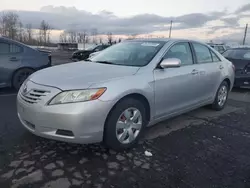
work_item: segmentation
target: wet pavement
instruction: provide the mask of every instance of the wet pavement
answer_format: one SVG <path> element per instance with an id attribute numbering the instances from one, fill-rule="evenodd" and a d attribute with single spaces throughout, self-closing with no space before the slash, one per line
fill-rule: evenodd
<path id="1" fill-rule="evenodd" d="M 23 129 L 17 118 L 15 104 L 15 93 L 10 90 L 0 90 L 0 188 L 17 187 L 50 187 L 54 188 L 83 187 L 121 187 L 127 188 L 138 187 L 142 188 L 149 187 L 205 187 L 250 187 L 250 153 L 249 149 L 250 139 L 250 90 L 242 89 L 231 92 L 227 108 L 221 112 L 215 112 L 206 108 L 202 108 L 181 116 L 169 120 L 147 129 L 144 140 L 134 149 L 120 153 L 104 148 L 101 144 L 89 145 L 82 145 L 70 144 L 48 140 L 34 136 Z M 146 156 L 144 151 L 152 152 L 152 156 Z"/>

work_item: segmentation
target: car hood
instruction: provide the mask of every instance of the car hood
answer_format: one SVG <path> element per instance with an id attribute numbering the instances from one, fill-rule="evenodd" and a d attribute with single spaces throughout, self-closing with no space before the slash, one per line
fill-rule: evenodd
<path id="1" fill-rule="evenodd" d="M 47 55 L 51 54 L 51 51 L 39 49 L 37 49 L 40 53 L 47 54 Z"/>
<path id="2" fill-rule="evenodd" d="M 80 61 L 80 62 L 66 64 L 64 65 L 60 65 L 48 68 L 38 71 L 31 75 L 29 79 L 34 82 L 39 84 L 44 85 L 55 87 L 63 90 L 80 89 L 84 89 L 88 88 L 93 84 L 99 83 L 135 74 L 139 68 L 137 67 L 122 66 L 97 63 Z"/>
<path id="3" fill-rule="evenodd" d="M 79 53 L 83 53 L 92 52 L 88 50 L 78 50 L 73 53 L 75 54 Z"/>

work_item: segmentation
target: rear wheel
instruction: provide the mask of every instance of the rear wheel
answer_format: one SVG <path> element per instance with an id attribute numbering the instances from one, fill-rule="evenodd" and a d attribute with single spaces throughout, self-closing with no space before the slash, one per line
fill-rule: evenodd
<path id="1" fill-rule="evenodd" d="M 108 147 L 113 149 L 116 150 L 122 150 L 130 148 L 136 144 L 140 138 L 145 128 L 147 123 L 146 118 L 146 111 L 144 105 L 139 101 L 132 98 L 128 98 L 128 99 L 123 100 L 117 104 L 111 112 L 106 122 L 104 134 L 104 142 Z"/>
<path id="2" fill-rule="evenodd" d="M 18 91 L 22 84 L 28 77 L 29 76 L 34 72 L 34 70 L 27 68 L 22 68 L 24 69 L 20 69 L 14 73 L 12 80 L 12 85 L 14 89 Z"/>
<path id="3" fill-rule="evenodd" d="M 228 98 L 229 88 L 229 86 L 227 82 L 225 81 L 223 81 L 219 87 L 217 91 L 215 99 L 213 105 L 212 103 L 212 108 L 218 111 L 224 109 L 225 106 Z"/>

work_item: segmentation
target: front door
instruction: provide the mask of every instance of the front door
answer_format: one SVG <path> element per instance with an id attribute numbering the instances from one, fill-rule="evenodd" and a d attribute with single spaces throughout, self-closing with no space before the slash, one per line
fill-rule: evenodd
<path id="1" fill-rule="evenodd" d="M 158 69 L 154 69 L 155 87 L 155 118 L 157 119 L 176 112 L 182 111 L 191 107 L 198 103 L 200 98 L 199 93 L 197 92 L 199 80 L 199 72 L 197 69 L 197 64 L 194 64 L 194 59 L 191 50 L 189 42 L 179 42 L 181 43 L 174 44 L 167 52 L 164 57 L 164 59 L 169 58 L 177 58 L 181 60 L 181 67 L 176 68 Z"/>

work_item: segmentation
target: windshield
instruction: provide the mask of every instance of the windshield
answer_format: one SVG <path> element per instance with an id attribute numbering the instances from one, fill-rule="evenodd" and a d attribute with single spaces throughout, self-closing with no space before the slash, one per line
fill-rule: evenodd
<path id="1" fill-rule="evenodd" d="M 123 42 L 112 46 L 108 48 L 94 56 L 91 60 L 95 62 L 109 62 L 109 64 L 123 65 L 126 66 L 139 66 L 139 67 L 147 65 L 153 58 L 162 47 L 165 43 L 166 42 L 137 42 L 130 41 L 128 42 Z"/>
<path id="2" fill-rule="evenodd" d="M 227 58 L 238 59 L 246 60 L 250 60 L 250 49 L 230 49 L 226 51 L 225 51 L 222 55 Z"/>
<path id="3" fill-rule="evenodd" d="M 85 49 L 90 51 L 94 50 L 97 46 L 98 45 L 93 45 Z"/>

